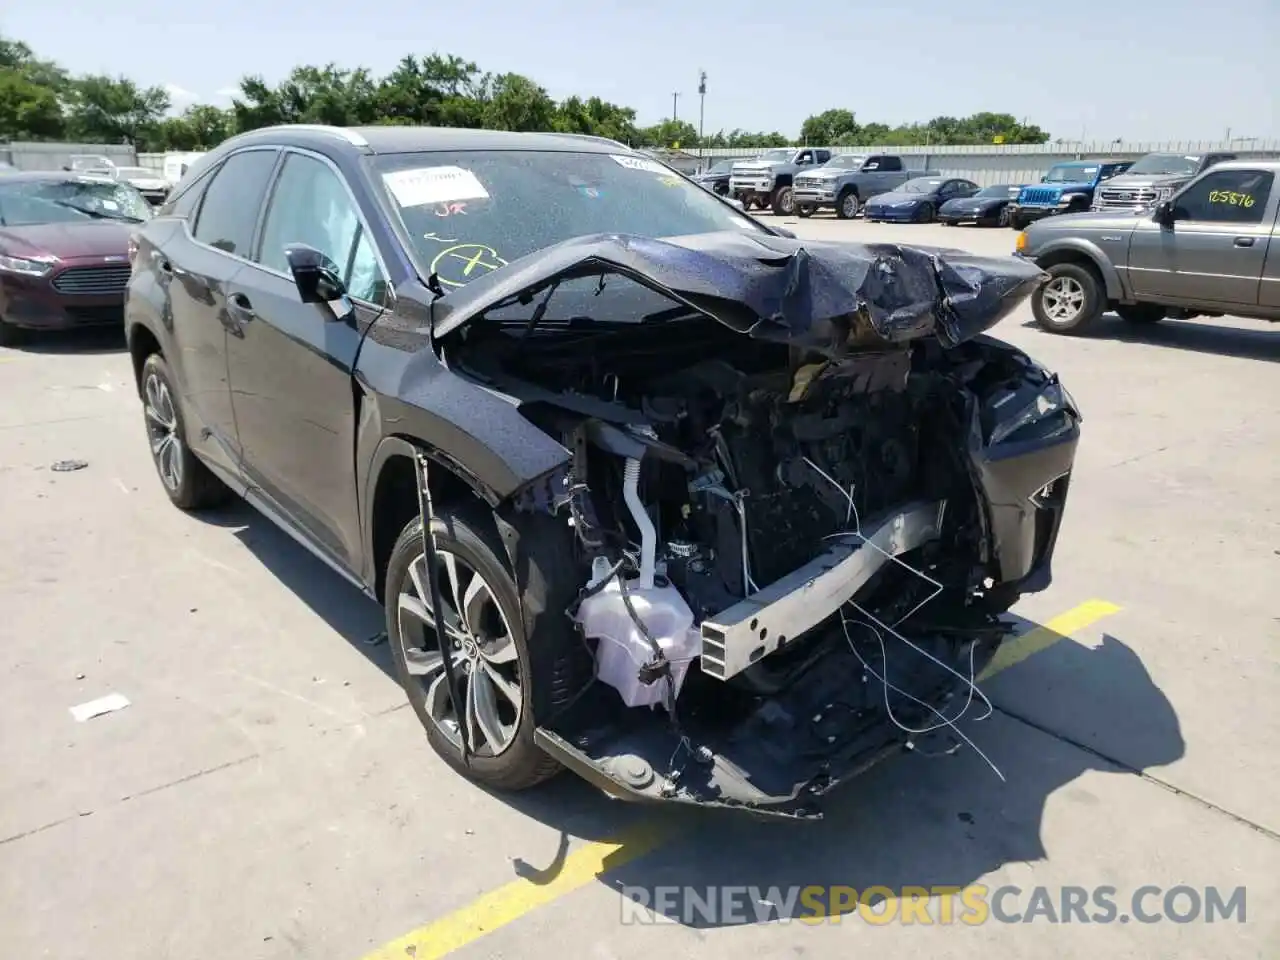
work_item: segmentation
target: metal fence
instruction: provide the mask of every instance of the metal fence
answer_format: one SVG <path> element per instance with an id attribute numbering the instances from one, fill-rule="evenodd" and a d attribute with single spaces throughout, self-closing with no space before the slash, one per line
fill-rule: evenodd
<path id="1" fill-rule="evenodd" d="M 71 158 L 76 155 L 106 156 L 118 166 L 133 166 L 137 155 L 132 145 L 53 142 L 10 142 L 0 144 L 0 160 L 18 169 L 31 171 L 60 170 L 71 164 Z"/>
<path id="2" fill-rule="evenodd" d="M 885 153 L 901 155 L 909 168 L 935 171 L 946 176 L 962 177 L 983 185 L 1034 182 L 1056 163 L 1078 159 L 1107 158 L 1135 160 L 1148 153 L 1164 152 L 1200 155 L 1211 152 L 1232 152 L 1243 158 L 1280 158 L 1280 140 L 1237 140 L 1229 141 L 1099 142 L 1067 142 L 1030 145 L 965 145 L 839 147 L 827 148 L 839 153 Z M 681 151 L 679 168 L 692 172 L 700 166 L 728 159 L 745 159 L 758 154 L 759 150 L 714 148 L 703 150 Z M 163 154 L 137 154 L 137 165 L 159 170 L 163 164 Z M 77 148 L 74 152 L 95 152 Z M 68 145 L 34 145 L 63 147 Z"/>
<path id="3" fill-rule="evenodd" d="M 1002 183 L 1023 183 L 1036 181 L 1056 163 L 1080 159 L 1105 158 L 1136 160 L 1146 154 L 1157 152 L 1197 155 L 1213 152 L 1232 152 L 1243 158 L 1280 158 L 1280 140 L 1237 140 L 1229 141 L 1095 142 L 1070 142 L 1024 145 L 964 145 L 836 147 L 827 148 L 839 153 L 881 153 L 901 155 L 908 168 L 935 171 L 945 176 L 962 177 L 984 186 Z M 761 151 L 717 148 L 699 151 L 707 164 L 727 159 L 746 159 Z"/>

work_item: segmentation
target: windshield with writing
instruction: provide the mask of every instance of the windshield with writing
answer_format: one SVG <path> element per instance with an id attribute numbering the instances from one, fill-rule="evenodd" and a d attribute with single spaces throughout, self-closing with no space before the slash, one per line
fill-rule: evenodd
<path id="1" fill-rule="evenodd" d="M 898 188 L 897 192 L 906 193 L 914 193 L 927 194 L 935 192 L 940 186 L 942 182 L 940 179 L 922 178 L 916 178 L 908 181 Z"/>
<path id="2" fill-rule="evenodd" d="M 460 286 L 530 253 L 575 237 L 603 233 L 616 233 L 661 238 L 729 230 L 759 233 L 768 231 L 704 189 L 650 159 L 631 155 L 525 151 L 477 152 L 391 154 L 375 159 L 376 170 L 403 223 L 424 279 L 435 273 L 445 288 Z"/>

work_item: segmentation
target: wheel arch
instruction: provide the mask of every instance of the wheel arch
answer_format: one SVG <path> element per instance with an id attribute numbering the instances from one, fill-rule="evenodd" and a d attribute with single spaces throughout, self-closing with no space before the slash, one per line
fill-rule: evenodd
<path id="1" fill-rule="evenodd" d="M 1099 280 L 1104 290 L 1107 299 L 1117 301 L 1126 299 L 1126 292 L 1119 273 L 1103 253 L 1087 240 L 1072 238 L 1053 245 L 1035 256 L 1035 263 L 1043 269 L 1064 263 L 1075 263 L 1092 271 Z"/>
<path id="2" fill-rule="evenodd" d="M 136 389 L 141 393 L 142 370 L 147 358 L 154 353 L 164 356 L 164 351 L 159 339 L 148 326 L 140 322 L 133 322 L 126 331 L 126 344 L 129 351 Z"/>
<path id="3" fill-rule="evenodd" d="M 494 511 L 502 501 L 446 454 L 415 438 L 391 436 L 383 439 L 375 450 L 366 483 L 363 519 L 365 568 L 364 579 L 373 589 L 379 602 L 384 598 L 386 566 L 400 532 L 419 512 L 415 459 L 420 452 L 430 460 L 428 479 L 433 505 L 437 508 L 475 501 L 477 517 L 485 516 L 493 523 Z"/>

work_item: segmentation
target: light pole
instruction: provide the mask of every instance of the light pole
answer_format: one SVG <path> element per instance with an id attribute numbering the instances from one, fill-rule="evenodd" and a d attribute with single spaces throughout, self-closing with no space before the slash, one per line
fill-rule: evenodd
<path id="1" fill-rule="evenodd" d="M 677 92 L 673 92 L 672 96 L 673 98 L 673 114 L 672 118 L 673 122 L 678 121 L 678 99 L 681 93 Z"/>
<path id="2" fill-rule="evenodd" d="M 705 71 L 700 70 L 698 92 L 700 99 L 699 122 L 698 134 L 699 140 L 699 154 L 700 158 L 704 156 L 704 148 L 703 144 L 704 130 L 706 85 L 707 75 Z"/>

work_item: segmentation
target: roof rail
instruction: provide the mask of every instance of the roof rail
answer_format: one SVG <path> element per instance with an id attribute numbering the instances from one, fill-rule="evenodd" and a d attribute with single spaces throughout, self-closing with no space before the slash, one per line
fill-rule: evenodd
<path id="1" fill-rule="evenodd" d="M 354 130 L 337 126 L 321 124 L 277 124 L 245 132 L 250 133 L 260 132 L 264 130 L 302 130 L 320 133 L 324 133 L 336 136 L 357 147 L 366 147 L 370 145 L 365 138 Z"/>
<path id="2" fill-rule="evenodd" d="M 568 137 L 599 142 L 623 148 L 629 150 L 634 149 L 627 145 L 614 139 L 596 135 L 577 133 L 559 133 L 558 136 Z"/>

